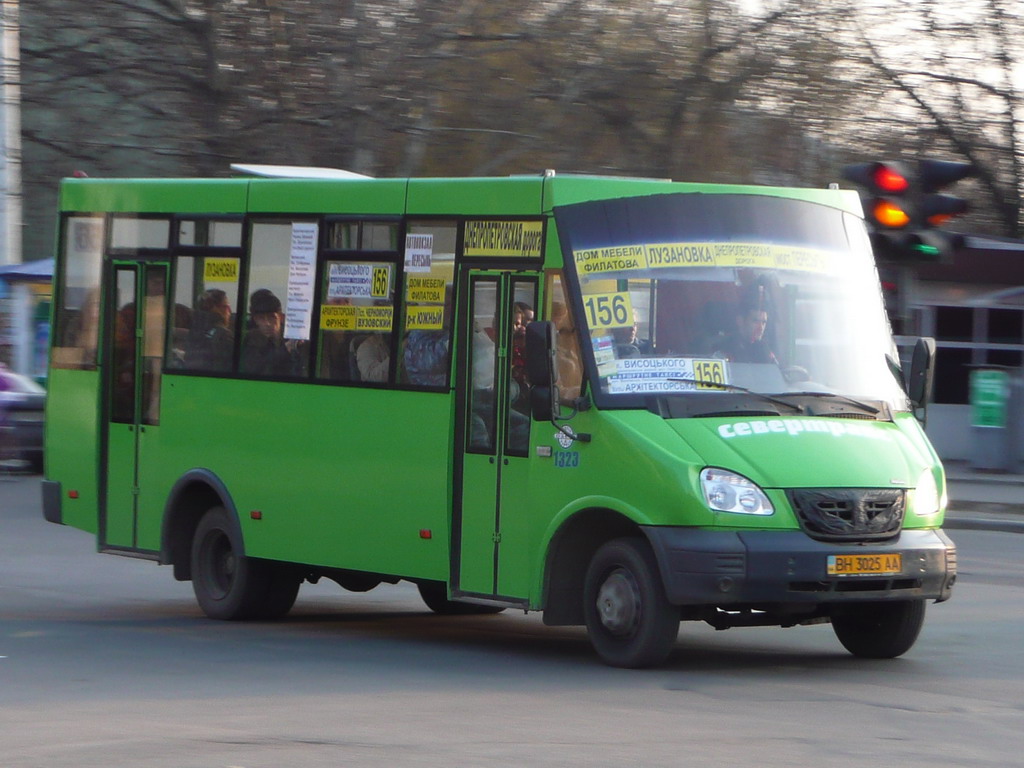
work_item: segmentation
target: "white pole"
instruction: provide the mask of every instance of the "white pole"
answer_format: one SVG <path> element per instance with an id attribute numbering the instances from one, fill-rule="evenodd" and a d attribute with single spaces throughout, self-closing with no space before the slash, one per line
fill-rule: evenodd
<path id="1" fill-rule="evenodd" d="M 0 137 L 0 264 L 17 264 L 22 263 L 21 133 L 20 108 L 20 76 L 19 9 L 18 0 L 2 0 L 2 28 L 0 32 Z M 11 314 L 8 319 L 8 328 L 13 341 L 13 368 L 20 372 L 29 374 L 31 367 L 30 352 L 31 338 L 29 314 L 33 305 L 31 293 L 27 285 L 17 283 L 11 286 Z"/>
<path id="2" fill-rule="evenodd" d="M 19 6 L 18 0 L 2 0 L 2 39 L 0 45 L 2 56 L 2 97 L 0 101 L 0 183 L 2 187 L 2 209 L 0 213 L 0 250 L 0 264 L 17 264 L 22 262 L 21 142 L 20 99 Z"/>

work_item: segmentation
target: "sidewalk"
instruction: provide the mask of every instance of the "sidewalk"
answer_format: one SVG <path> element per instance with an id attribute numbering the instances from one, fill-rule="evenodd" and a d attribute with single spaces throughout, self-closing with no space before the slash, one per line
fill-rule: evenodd
<path id="1" fill-rule="evenodd" d="M 967 462 L 945 461 L 944 465 L 947 473 L 947 490 L 949 501 L 944 527 L 951 529 L 982 529 L 1024 533 L 1024 474 L 989 472 L 974 470 Z"/>

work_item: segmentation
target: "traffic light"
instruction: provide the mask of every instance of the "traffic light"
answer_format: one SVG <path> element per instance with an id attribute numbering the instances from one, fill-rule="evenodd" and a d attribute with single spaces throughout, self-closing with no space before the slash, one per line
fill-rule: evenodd
<path id="1" fill-rule="evenodd" d="M 925 262 L 948 261 L 956 249 L 962 245 L 964 236 L 938 229 L 951 218 L 968 210 L 968 203 L 964 199 L 938 193 L 946 187 L 975 173 L 974 167 L 967 163 L 921 159 L 914 174 L 907 165 L 899 163 L 873 162 L 848 165 L 843 168 L 843 176 L 863 188 L 865 214 L 877 258 L 884 261 Z"/>
<path id="2" fill-rule="evenodd" d="M 921 219 L 934 228 L 940 226 L 954 216 L 966 212 L 969 208 L 967 201 L 950 195 L 937 194 L 943 189 L 962 179 L 969 177 L 975 173 L 974 165 L 967 163 L 931 160 L 919 160 L 918 183 L 920 187 L 920 196 L 919 205 Z"/>

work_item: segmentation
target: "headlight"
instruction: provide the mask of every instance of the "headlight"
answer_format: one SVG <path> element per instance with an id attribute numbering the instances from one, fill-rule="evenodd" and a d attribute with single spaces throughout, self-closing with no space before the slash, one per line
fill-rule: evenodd
<path id="1" fill-rule="evenodd" d="M 739 474 L 716 468 L 708 467 L 701 472 L 701 484 L 706 502 L 712 510 L 739 514 L 760 515 L 771 515 L 775 510 L 763 490 L 749 479 Z"/>
<path id="2" fill-rule="evenodd" d="M 919 476 L 914 495 L 914 513 L 919 516 L 930 516 L 936 514 L 940 508 L 939 493 L 932 469 L 927 469 Z"/>

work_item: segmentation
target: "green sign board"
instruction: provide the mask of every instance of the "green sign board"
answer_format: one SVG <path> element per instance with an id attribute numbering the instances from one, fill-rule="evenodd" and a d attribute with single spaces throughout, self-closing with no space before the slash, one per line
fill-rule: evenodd
<path id="1" fill-rule="evenodd" d="M 970 397 L 972 426 L 979 427 L 1005 428 L 1007 424 L 1007 408 L 1009 396 L 1009 375 L 1006 371 L 987 369 L 981 369 L 970 372 Z"/>

